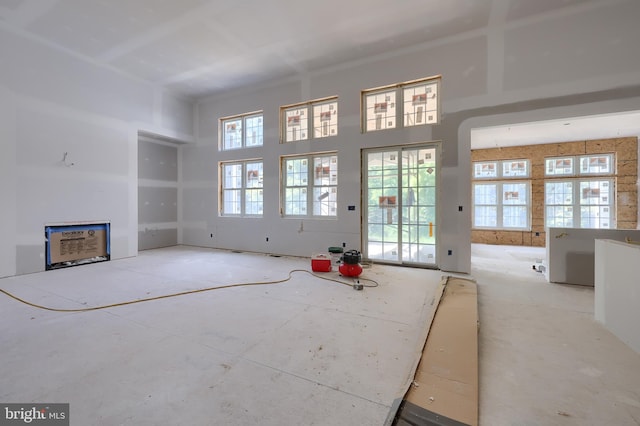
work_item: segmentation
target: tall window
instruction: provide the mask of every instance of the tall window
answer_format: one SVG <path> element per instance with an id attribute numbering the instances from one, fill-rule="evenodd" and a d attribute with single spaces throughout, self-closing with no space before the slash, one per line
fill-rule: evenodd
<path id="1" fill-rule="evenodd" d="M 545 226 L 550 227 L 601 228 L 615 228 L 615 220 L 614 207 L 615 194 L 613 174 L 614 170 L 614 154 L 600 154 L 593 155 L 545 158 Z"/>
<path id="2" fill-rule="evenodd" d="M 263 163 L 259 160 L 247 160 L 236 162 L 224 162 L 220 164 L 221 184 L 220 198 L 221 214 L 225 216 L 261 216 L 263 213 Z"/>
<path id="3" fill-rule="evenodd" d="M 222 118 L 219 120 L 220 138 L 220 148 L 223 150 L 237 149 L 247 147 L 259 146 L 263 145 L 263 117 L 262 112 L 255 112 L 235 116 Z"/>
<path id="4" fill-rule="evenodd" d="M 475 180 L 473 184 L 473 228 L 516 230 L 530 230 L 531 188 L 530 181 L 514 180 L 529 177 L 529 160 L 506 160 L 505 161 L 477 162 L 473 164 L 473 175 Z"/>
<path id="5" fill-rule="evenodd" d="M 338 108 L 337 97 L 332 97 L 281 107 L 280 115 L 281 119 L 281 142 L 292 142 L 311 139 L 323 138 L 337 135 L 338 131 Z"/>
<path id="6" fill-rule="evenodd" d="M 403 127 L 409 127 L 430 124 L 437 124 L 439 120 L 439 98 L 440 76 L 436 76 L 387 86 L 379 88 L 363 90 L 361 94 L 362 131 L 366 132 Z"/>
<path id="7" fill-rule="evenodd" d="M 283 212 L 285 216 L 307 216 L 328 217 L 337 216 L 337 192 L 338 178 L 337 153 L 322 153 L 324 154 L 286 157 L 282 158 Z"/>

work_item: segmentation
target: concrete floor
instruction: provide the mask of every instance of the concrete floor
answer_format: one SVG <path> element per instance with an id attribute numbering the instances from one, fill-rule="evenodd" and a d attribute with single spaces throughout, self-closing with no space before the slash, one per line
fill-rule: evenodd
<path id="1" fill-rule="evenodd" d="M 90 312 L 64 313 L 39 310 L 0 295 L 2 319 L 0 326 L 0 402 L 69 402 L 71 425 L 378 425 L 384 422 L 395 399 L 404 393 L 424 340 L 426 319 L 432 310 L 432 299 L 442 273 L 438 271 L 375 265 L 362 275 L 376 280 L 381 286 L 361 291 L 296 272 L 290 281 L 276 285 L 230 288 Z M 32 302 L 52 307 L 73 308 L 106 304 L 225 284 L 286 278 L 290 269 L 310 269 L 310 260 L 182 247 L 145 251 L 133 258 L 2 279 L 0 287 Z"/>
<path id="2" fill-rule="evenodd" d="M 424 337 L 424 323 L 432 308 L 430 302 L 443 272 L 375 265 L 363 274 L 380 282 L 380 287 L 361 291 L 296 272 L 290 282 L 275 285 L 232 288 L 83 313 L 60 313 L 34 309 L 0 294 L 0 402 L 70 402 L 72 425 L 378 425 L 383 423 L 395 398 L 403 391 Z M 474 245 L 472 249 L 472 277 L 478 280 L 480 327 L 480 424 L 489 426 L 514 425 L 640 425 L 640 356 L 593 320 L 593 289 L 547 283 L 542 275 L 530 269 L 536 258 L 544 258 L 544 249 Z M 2 279 L 0 287 L 38 304 L 67 308 L 99 305 L 230 283 L 285 278 L 290 269 L 309 269 L 309 260 L 181 247 L 142 252 L 135 258 Z"/>
<path id="3" fill-rule="evenodd" d="M 480 391 L 480 425 L 597 425 L 640 426 L 640 356 L 594 320 L 594 288 L 548 283 L 542 274 L 532 270 L 534 262 L 545 257 L 544 248 L 472 245 L 472 274 L 478 283 L 478 296 L 480 323 L 479 347 Z"/>

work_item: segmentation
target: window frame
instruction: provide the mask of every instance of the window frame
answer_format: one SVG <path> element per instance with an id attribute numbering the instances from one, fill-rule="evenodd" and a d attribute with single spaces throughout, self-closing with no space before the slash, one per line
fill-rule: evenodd
<path id="1" fill-rule="evenodd" d="M 616 208 L 616 200 L 615 177 L 608 175 L 600 176 L 588 176 L 551 179 L 545 179 L 544 184 L 544 222 L 545 228 L 553 227 L 568 228 L 591 229 L 616 229 L 617 225 Z M 598 181 L 607 182 L 609 187 L 608 194 L 609 204 L 584 204 L 580 201 L 584 198 L 581 193 L 581 188 L 583 183 L 597 182 Z M 609 208 L 608 227 L 582 227 L 582 207 L 594 207 Z M 547 185 L 553 183 L 572 183 L 571 193 L 572 197 L 572 204 L 548 204 L 548 197 Z M 572 211 L 572 225 L 550 225 L 548 212 L 550 207 L 571 207 Z"/>
<path id="2" fill-rule="evenodd" d="M 286 155 L 280 157 L 280 215 L 284 218 L 310 218 L 324 220 L 336 220 L 338 209 L 338 183 L 339 179 L 338 166 L 338 151 L 327 151 L 325 152 L 316 152 L 304 154 Z M 306 184 L 290 185 L 287 179 L 287 161 L 306 160 L 306 174 L 307 180 Z M 287 213 L 288 209 L 287 203 L 288 203 L 287 195 L 288 189 L 300 188 L 305 195 L 305 207 L 306 213 L 302 214 L 297 214 Z M 314 170 L 316 159 L 329 158 L 330 164 L 335 163 L 335 179 L 334 183 L 331 175 L 332 169 L 329 169 L 329 184 L 316 183 L 317 177 Z M 329 195 L 330 200 L 325 202 L 334 204 L 334 211 L 327 214 L 316 214 L 316 203 L 320 202 L 319 206 L 322 207 L 323 201 L 326 197 L 316 200 L 315 194 L 317 189 L 323 188 L 329 188 L 329 194 L 334 194 L 333 196 Z M 331 205 L 327 203 L 327 207 L 331 209 Z M 324 173 L 324 169 L 320 172 Z"/>
<path id="3" fill-rule="evenodd" d="M 362 90 L 360 97 L 360 109 L 361 133 L 366 133 L 401 128 L 411 128 L 419 126 L 439 124 L 441 120 L 441 74 L 428 77 Z M 411 102 L 413 106 L 420 102 L 427 105 L 428 95 L 433 92 L 435 99 L 435 111 L 430 121 L 427 108 L 423 112 L 419 112 L 420 116 L 415 115 L 413 124 L 407 124 L 410 117 L 407 104 Z M 386 121 L 383 126 L 381 121 L 382 117 L 370 118 L 369 112 L 375 113 L 382 112 L 383 107 L 385 114 L 388 109 L 393 109 L 395 113 L 384 116 Z M 414 93 L 411 100 L 405 99 L 406 91 L 424 85 L 425 93 Z M 384 96 L 384 99 L 374 99 L 373 109 L 367 101 L 371 96 Z M 417 117 L 423 117 L 427 118 L 422 122 L 418 123 Z M 376 122 L 374 128 L 367 127 L 370 122 Z M 386 97 L 393 92 L 393 97 Z M 389 121 L 393 118 L 393 124 Z"/>
<path id="4" fill-rule="evenodd" d="M 532 227 L 532 202 L 531 198 L 532 194 L 531 183 L 530 179 L 521 179 L 487 180 L 477 180 L 472 183 L 472 229 L 477 230 L 523 231 L 531 231 Z M 504 215 L 505 207 L 511 207 L 513 206 L 524 206 L 527 212 L 526 217 L 527 222 L 525 227 L 504 226 Z M 505 194 L 504 185 L 524 184 L 526 193 L 526 204 L 505 204 Z M 496 226 L 480 226 L 476 225 L 476 207 L 490 207 L 495 205 L 496 211 Z M 478 204 L 476 201 L 476 185 L 496 185 L 496 204 Z"/>
<path id="5" fill-rule="evenodd" d="M 615 173 L 616 163 L 616 154 L 608 152 L 609 153 L 596 153 L 575 155 L 559 156 L 545 157 L 545 179 L 559 179 L 586 176 L 586 177 L 609 176 L 613 176 Z M 582 160 L 588 160 L 593 159 L 603 157 L 608 158 L 609 171 L 603 172 L 599 172 L 583 171 L 581 166 Z M 571 161 L 571 170 L 565 173 L 550 173 L 549 164 L 550 161 L 555 161 L 557 165 L 557 161 Z"/>
<path id="6" fill-rule="evenodd" d="M 322 139 L 337 136 L 339 129 L 339 121 L 338 123 L 339 114 L 338 95 L 306 101 L 298 103 L 281 106 L 279 115 L 280 125 L 280 143 L 283 144 Z M 325 105 L 331 105 L 329 111 L 333 111 L 330 115 L 335 115 L 335 123 L 329 125 L 328 130 L 334 130 L 330 134 L 324 135 L 316 136 L 316 129 L 320 127 L 316 125 L 315 113 L 316 109 Z M 289 132 L 288 128 L 296 125 L 291 126 L 290 123 L 295 123 L 297 116 L 297 121 L 306 123 L 304 130 L 300 124 L 300 133 L 305 132 L 303 137 L 294 138 L 291 140 L 288 139 Z M 292 111 L 297 111 L 292 115 L 287 114 Z M 301 118 L 302 115 L 306 115 L 306 118 Z M 293 130 L 295 135 L 295 129 L 291 129 Z"/>
<path id="7" fill-rule="evenodd" d="M 255 218 L 261 218 L 264 214 L 264 162 L 262 158 L 253 158 L 249 159 L 221 161 L 218 164 L 219 181 L 218 202 L 218 212 L 220 217 L 232 217 Z M 226 187 L 225 172 L 225 166 L 237 166 L 242 165 L 240 188 Z M 225 192 L 229 190 L 237 190 L 240 194 L 240 213 L 230 213 L 225 211 Z M 261 213 L 247 213 L 247 205 L 248 201 L 247 194 L 250 190 L 252 192 L 255 190 L 260 190 L 262 199 L 258 202 L 262 204 Z M 258 175 L 257 178 L 260 182 L 260 186 L 249 187 L 247 183 L 249 179 L 249 171 L 247 167 L 250 164 L 259 164 L 262 171 L 262 176 Z"/>
<path id="8" fill-rule="evenodd" d="M 264 145 L 264 115 L 263 110 L 256 111 L 218 118 L 218 151 L 230 151 L 256 147 L 260 147 Z M 236 121 L 241 121 L 241 127 L 240 131 L 242 132 L 240 146 L 234 147 L 227 147 L 226 138 L 227 134 L 226 123 L 227 123 Z M 261 119 L 260 125 L 261 127 L 259 133 L 260 143 L 250 144 L 247 143 L 247 121 L 254 118 L 259 118 Z"/>
<path id="9" fill-rule="evenodd" d="M 476 161 L 472 162 L 472 180 L 523 180 L 530 179 L 531 169 L 530 159 L 520 158 L 515 159 L 499 160 Z M 510 162 L 512 166 L 515 163 L 524 163 L 525 173 L 521 175 L 505 175 L 505 166 L 509 164 Z M 477 172 L 477 166 L 485 166 L 485 165 L 494 167 L 487 167 L 487 169 L 492 169 L 496 172 L 492 174 L 479 175 Z"/>
<path id="10" fill-rule="evenodd" d="M 476 161 L 472 162 L 472 229 L 483 230 L 518 231 L 532 231 L 532 196 L 531 163 L 530 159 L 524 158 L 513 158 L 515 159 L 492 160 Z M 526 216 L 526 226 L 522 227 L 504 226 L 504 217 L 505 208 L 512 206 L 525 206 L 527 211 Z M 509 185 L 512 184 L 526 184 L 526 204 L 513 204 L 505 203 L 505 196 L 504 185 Z M 495 205 L 496 213 L 496 226 L 482 226 L 476 225 L 476 207 L 490 207 Z M 476 185 L 496 185 L 496 204 L 480 204 L 476 203 Z M 515 174 L 507 173 L 507 170 L 516 170 L 521 168 L 525 170 L 520 174 Z"/>
<path id="11" fill-rule="evenodd" d="M 616 166 L 616 154 L 609 152 L 597 153 L 545 157 L 544 202 L 544 227 L 565 227 L 585 229 L 613 229 L 617 228 L 616 205 L 616 199 L 617 195 L 615 174 Z M 583 183 L 590 183 L 598 181 L 606 181 L 609 187 L 608 192 L 609 204 L 582 204 L 581 187 Z M 608 208 L 608 227 L 588 228 L 582 228 L 582 207 L 593 207 Z M 549 204 L 547 185 L 553 183 L 568 183 L 572 182 L 572 204 Z M 572 226 L 549 225 L 549 208 L 555 207 L 571 207 L 572 220 Z M 597 159 L 602 157 L 607 158 L 609 170 L 604 172 L 583 171 L 582 166 L 583 160 Z M 571 162 L 571 169 L 564 173 L 555 173 L 556 166 L 553 167 L 554 173 L 550 173 L 549 162 L 555 161 L 557 166 L 558 161 Z M 563 220 L 568 218 L 563 216 Z"/>

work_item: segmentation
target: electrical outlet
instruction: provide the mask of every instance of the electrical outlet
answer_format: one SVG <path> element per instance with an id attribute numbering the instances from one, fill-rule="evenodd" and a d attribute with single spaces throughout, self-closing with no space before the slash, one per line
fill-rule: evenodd
<path id="1" fill-rule="evenodd" d="M 213 238 L 213 234 L 211 232 L 210 237 L 211 238 Z"/>
<path id="2" fill-rule="evenodd" d="M 343 248 L 346 248 L 346 242 L 343 242 L 342 245 Z"/>
<path id="3" fill-rule="evenodd" d="M 454 253 L 453 252 L 452 250 L 448 250 L 447 254 L 450 256 Z"/>
<path id="4" fill-rule="evenodd" d="M 463 206 L 458 206 L 458 211 L 461 212 L 463 211 Z"/>
<path id="5" fill-rule="evenodd" d="M 266 237 L 266 242 L 270 241 L 269 240 L 269 237 Z"/>

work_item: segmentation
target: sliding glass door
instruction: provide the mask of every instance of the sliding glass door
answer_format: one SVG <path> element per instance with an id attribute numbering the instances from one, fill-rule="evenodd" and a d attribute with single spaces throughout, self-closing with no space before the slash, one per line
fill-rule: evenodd
<path id="1" fill-rule="evenodd" d="M 418 266 L 437 267 L 437 195 L 439 146 L 435 144 L 426 144 L 363 150 L 363 255 L 365 259 L 390 263 L 411 264 Z"/>

